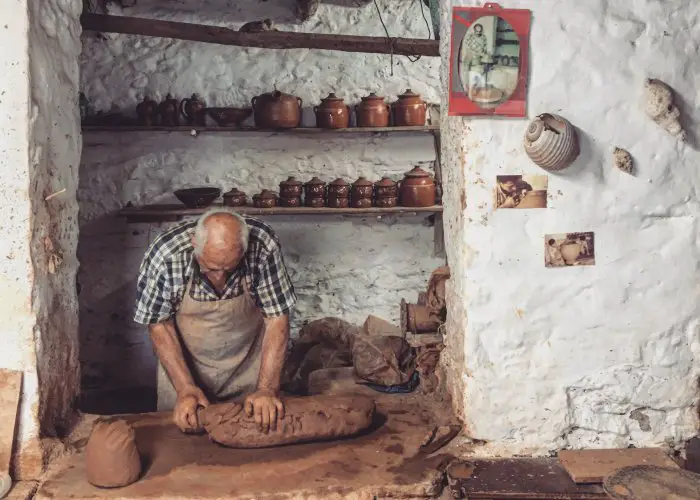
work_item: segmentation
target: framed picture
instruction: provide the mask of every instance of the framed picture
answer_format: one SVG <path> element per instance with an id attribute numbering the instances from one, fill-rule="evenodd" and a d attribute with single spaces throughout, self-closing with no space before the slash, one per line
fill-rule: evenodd
<path id="1" fill-rule="evenodd" d="M 498 175 L 496 178 L 496 184 L 493 190 L 493 205 L 494 209 L 507 209 L 511 208 L 522 209 L 547 208 L 547 201 L 548 177 L 545 175 Z"/>
<path id="2" fill-rule="evenodd" d="M 574 233 L 550 234 L 544 236 L 544 245 L 545 267 L 551 268 L 577 266 L 590 266 L 595 265 L 595 236 L 593 232 L 576 232 Z"/>
<path id="3" fill-rule="evenodd" d="M 465 7 L 453 7 L 449 83 L 448 112 L 450 116 L 489 115 L 516 117 L 526 117 L 526 111 L 529 41 L 531 11 L 523 9 L 504 9 L 495 3 L 486 3 L 484 7 L 471 8 Z"/>

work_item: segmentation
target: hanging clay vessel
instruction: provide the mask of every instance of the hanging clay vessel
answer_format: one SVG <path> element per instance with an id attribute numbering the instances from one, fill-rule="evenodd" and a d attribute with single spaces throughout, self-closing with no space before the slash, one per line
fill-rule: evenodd
<path id="1" fill-rule="evenodd" d="M 331 129 L 340 129 L 349 127 L 350 112 L 350 108 L 344 103 L 342 98 L 336 97 L 335 93 L 331 93 L 325 98 L 324 98 L 319 106 L 314 107 L 314 111 L 316 116 L 316 123 L 318 128 Z"/>
<path id="2" fill-rule="evenodd" d="M 190 98 L 183 99 L 180 104 L 180 112 L 185 119 L 188 125 L 192 125 L 205 126 L 205 113 L 206 103 L 198 94 L 194 93 Z"/>
<path id="3" fill-rule="evenodd" d="M 405 93 L 399 96 L 397 101 L 392 104 L 394 119 L 394 126 L 421 126 L 425 125 L 427 107 L 427 103 L 421 99 L 420 95 L 412 92 L 409 88 Z"/>
<path id="4" fill-rule="evenodd" d="M 277 206 L 277 195 L 272 191 L 265 189 L 263 189 L 260 193 L 253 196 L 253 202 L 255 207 L 260 208 L 272 208 Z"/>
<path id="5" fill-rule="evenodd" d="M 436 187 L 433 177 L 427 172 L 417 166 L 405 174 L 404 178 L 401 182 L 399 190 L 400 206 L 411 207 L 426 207 L 436 205 Z"/>
<path id="6" fill-rule="evenodd" d="M 241 191 L 234 187 L 223 195 L 223 204 L 226 206 L 245 206 L 247 201 L 245 192 Z"/>
<path id="7" fill-rule="evenodd" d="M 314 177 L 304 185 L 305 205 L 308 207 L 320 208 L 325 206 L 326 198 L 326 183 L 321 180 L 317 177 Z"/>
<path id="8" fill-rule="evenodd" d="M 351 206 L 354 208 L 368 208 L 372 206 L 373 183 L 364 177 L 360 177 L 352 184 L 351 191 Z"/>
<path id="9" fill-rule="evenodd" d="M 385 102 L 383 97 L 378 96 L 374 93 L 371 93 L 367 96 L 362 98 L 360 104 L 356 106 L 357 127 L 386 127 L 389 125 L 390 111 L 390 106 Z"/>
<path id="10" fill-rule="evenodd" d="M 571 165 L 578 156 L 580 152 L 577 133 L 573 125 L 561 116 L 546 113 L 539 116 L 528 125 L 523 142 L 526 153 L 535 164 L 548 171 L 559 171 Z"/>

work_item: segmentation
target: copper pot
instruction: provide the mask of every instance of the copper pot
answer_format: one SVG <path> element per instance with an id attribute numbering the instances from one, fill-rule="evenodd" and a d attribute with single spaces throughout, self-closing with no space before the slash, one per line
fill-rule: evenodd
<path id="1" fill-rule="evenodd" d="M 437 332 L 440 326 L 440 322 L 438 318 L 430 314 L 430 309 L 426 306 L 418 304 L 411 304 L 402 299 L 400 306 L 400 320 L 401 328 L 404 333 L 411 333 L 416 334 Z"/>
<path id="2" fill-rule="evenodd" d="M 314 177 L 304 185 L 305 202 L 306 206 L 318 207 L 325 205 L 326 187 L 326 183 L 321 180 L 317 177 Z M 311 201 L 320 199 L 322 201 Z"/>
<path id="3" fill-rule="evenodd" d="M 364 208 L 371 207 L 372 205 L 373 183 L 365 178 L 361 176 L 352 184 L 351 191 L 351 206 L 355 208 Z"/>
<path id="4" fill-rule="evenodd" d="M 262 208 L 271 208 L 277 206 L 277 195 L 273 192 L 264 188 L 260 193 L 253 196 L 253 202 L 255 207 Z"/>
<path id="5" fill-rule="evenodd" d="M 229 191 L 223 195 L 223 204 L 226 206 L 245 206 L 247 201 L 246 193 L 237 189 L 238 188 L 233 188 Z"/>
<path id="6" fill-rule="evenodd" d="M 360 104 L 356 106 L 357 127 L 386 127 L 389 125 L 390 111 L 390 106 L 385 102 L 383 97 L 378 96 L 374 93 L 371 93 L 367 96 L 362 98 Z"/>
<path id="7" fill-rule="evenodd" d="M 263 94 L 252 99 L 252 105 L 254 112 L 254 118 L 256 127 L 263 129 L 284 129 L 295 128 L 300 125 L 301 117 L 301 111 L 303 102 L 301 98 L 278 91 L 273 91 L 275 92 Z"/>
<path id="8" fill-rule="evenodd" d="M 160 103 L 158 107 L 158 113 L 160 121 L 160 125 L 165 126 L 179 126 L 179 118 L 178 101 L 173 98 L 171 94 L 167 94 L 165 100 Z"/>
<path id="9" fill-rule="evenodd" d="M 398 202 L 397 197 L 393 196 L 387 196 L 383 197 L 377 197 L 375 200 L 375 206 L 382 208 L 392 208 L 397 206 Z"/>
<path id="10" fill-rule="evenodd" d="M 287 180 L 282 182 L 279 184 L 280 190 L 280 197 L 289 198 L 297 197 L 301 197 L 303 188 L 303 184 L 291 175 Z"/>
<path id="11" fill-rule="evenodd" d="M 136 107 L 136 111 L 138 118 L 138 124 L 145 126 L 153 126 L 157 117 L 158 104 L 153 100 L 148 97 L 144 97 L 143 101 L 140 102 Z"/>
<path id="12" fill-rule="evenodd" d="M 350 196 L 350 185 L 343 178 L 338 178 L 328 184 L 328 197 L 344 197 L 346 198 Z"/>
<path id="13" fill-rule="evenodd" d="M 432 175 L 417 166 L 413 169 L 406 173 L 404 178 L 401 182 L 399 190 L 399 201 L 402 206 L 411 207 L 428 207 L 436 204 L 436 187 Z"/>
<path id="14" fill-rule="evenodd" d="M 408 88 L 405 93 L 399 96 L 397 101 L 392 104 L 394 120 L 394 126 L 424 126 L 426 121 L 427 103 L 421 99 L 419 94 L 415 94 Z"/>
<path id="15" fill-rule="evenodd" d="M 322 100 L 320 105 L 313 108 L 316 116 L 316 124 L 318 128 L 333 129 L 340 129 L 349 127 L 350 113 L 350 108 L 344 103 L 342 98 L 338 98 L 334 93 L 330 93 L 327 97 Z"/>
<path id="16" fill-rule="evenodd" d="M 180 104 L 180 112 L 185 119 L 187 124 L 203 126 L 205 125 L 205 115 L 204 108 L 206 107 L 206 103 L 198 94 L 194 93 L 190 98 L 183 99 Z"/>
<path id="17" fill-rule="evenodd" d="M 348 208 L 350 204 L 350 198 L 347 196 L 333 196 L 329 195 L 327 199 L 327 206 L 333 208 Z"/>
<path id="18" fill-rule="evenodd" d="M 284 197 L 280 196 L 278 200 L 279 206 L 284 207 L 299 207 L 302 205 L 300 197 Z"/>
<path id="19" fill-rule="evenodd" d="M 398 188 L 397 183 L 393 181 L 387 177 L 383 177 L 380 181 L 378 181 L 374 184 L 376 197 L 378 198 L 383 197 L 397 197 L 398 193 Z"/>

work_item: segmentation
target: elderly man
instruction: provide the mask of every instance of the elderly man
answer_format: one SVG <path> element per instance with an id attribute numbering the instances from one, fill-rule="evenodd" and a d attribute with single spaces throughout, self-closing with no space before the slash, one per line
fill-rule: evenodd
<path id="1" fill-rule="evenodd" d="M 201 429 L 197 416 L 197 407 L 208 405 L 210 401 L 231 398 L 246 394 L 245 411 L 255 419 L 262 432 L 276 429 L 277 419 L 283 417 L 284 407 L 278 396 L 289 334 L 289 312 L 296 302 L 296 296 L 284 264 L 280 243 L 271 228 L 259 220 L 243 217 L 224 208 L 207 211 L 198 221 L 184 222 L 159 235 L 148 249 L 141 266 L 137 284 L 136 322 L 147 325 L 159 360 L 157 388 L 159 410 L 173 410 L 173 420 L 184 433 Z"/>

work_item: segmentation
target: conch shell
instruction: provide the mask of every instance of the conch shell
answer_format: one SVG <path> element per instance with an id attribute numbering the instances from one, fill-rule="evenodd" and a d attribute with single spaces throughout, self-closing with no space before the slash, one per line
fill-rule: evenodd
<path id="1" fill-rule="evenodd" d="M 95 486 L 107 488 L 122 487 L 134 482 L 139 478 L 141 471 L 141 462 L 135 439 L 135 433 L 132 427 L 123 420 L 101 420 L 96 422 L 92 430 L 86 449 L 86 465 L 88 481 Z"/>
<path id="2" fill-rule="evenodd" d="M 645 83 L 646 95 L 646 101 L 645 108 L 646 114 L 662 128 L 682 142 L 686 141 L 686 132 L 683 130 L 679 120 L 680 116 L 680 112 L 674 101 L 674 95 L 672 89 L 663 82 L 656 79 L 647 79 Z"/>
<path id="3" fill-rule="evenodd" d="M 540 115 L 530 123 L 526 131 L 523 143 L 526 153 L 535 164 L 548 171 L 559 171 L 571 165 L 578 156 L 580 152 L 577 133 L 572 124 L 562 117 L 554 114 L 545 113 Z"/>

